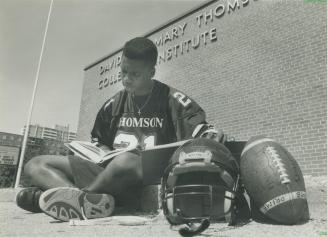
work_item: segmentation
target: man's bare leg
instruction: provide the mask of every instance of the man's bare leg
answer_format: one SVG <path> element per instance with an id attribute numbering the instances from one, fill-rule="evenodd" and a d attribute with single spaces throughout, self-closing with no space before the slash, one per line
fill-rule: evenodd
<path id="1" fill-rule="evenodd" d="M 88 191 L 98 193 L 107 193 L 115 196 L 119 195 L 130 188 L 134 187 L 141 186 L 142 182 L 142 172 L 141 157 L 133 153 L 127 152 L 114 158 L 106 167 L 87 188 Z"/>
<path id="2" fill-rule="evenodd" d="M 72 170 L 71 170 L 69 161 L 68 157 L 64 156 L 48 155 L 38 156 L 33 158 L 26 164 L 24 168 L 24 173 L 32 180 L 32 184 L 44 190 L 57 187 L 74 187 Z"/>

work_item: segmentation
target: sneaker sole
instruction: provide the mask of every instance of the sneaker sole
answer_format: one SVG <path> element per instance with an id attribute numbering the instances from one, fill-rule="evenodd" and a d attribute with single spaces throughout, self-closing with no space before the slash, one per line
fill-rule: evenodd
<path id="1" fill-rule="evenodd" d="M 101 218 L 110 216 L 113 213 L 115 204 L 114 198 L 110 195 L 106 194 L 94 194 L 86 193 L 77 188 L 62 187 L 58 188 L 50 189 L 43 193 L 40 197 L 39 205 L 42 211 L 46 214 L 56 219 L 63 221 L 68 221 L 71 219 L 78 219 L 82 220 L 86 219 Z"/>

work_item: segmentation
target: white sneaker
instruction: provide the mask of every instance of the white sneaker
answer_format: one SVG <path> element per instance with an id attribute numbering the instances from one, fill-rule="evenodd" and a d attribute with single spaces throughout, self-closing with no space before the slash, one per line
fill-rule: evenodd
<path id="1" fill-rule="evenodd" d="M 114 199 L 111 195 L 107 194 L 101 194 L 87 193 L 77 188 L 64 187 L 60 187 L 47 190 L 40 196 L 39 203 L 41 210 L 48 215 L 56 219 L 63 221 L 68 221 L 71 219 L 78 219 L 82 220 L 86 219 L 101 218 L 110 216 L 114 212 L 115 203 Z"/>

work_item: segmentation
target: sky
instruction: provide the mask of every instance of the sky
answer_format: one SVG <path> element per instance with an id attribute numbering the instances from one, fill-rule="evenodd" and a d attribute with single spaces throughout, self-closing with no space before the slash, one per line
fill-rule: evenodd
<path id="1" fill-rule="evenodd" d="M 128 40 L 134 37 L 143 35 L 160 25 L 199 5 L 203 0 L 67 0 L 54 0 L 41 64 L 38 84 L 32 112 L 31 123 L 53 128 L 55 124 L 62 125 L 69 125 L 72 132 L 77 130 L 83 81 L 83 68 L 119 48 Z M 27 121 L 41 48 L 50 4 L 51 0 L 0 0 L 0 132 L 6 132 L 20 134 L 23 127 Z"/>

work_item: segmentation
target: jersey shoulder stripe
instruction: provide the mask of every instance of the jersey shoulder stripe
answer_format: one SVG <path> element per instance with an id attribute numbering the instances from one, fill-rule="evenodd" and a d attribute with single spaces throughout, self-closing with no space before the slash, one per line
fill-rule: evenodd
<path id="1" fill-rule="evenodd" d="M 112 115 L 115 115 L 120 112 L 119 111 L 120 106 L 122 106 L 124 95 L 126 93 L 128 93 L 124 90 L 120 90 L 122 91 L 117 92 L 114 96 L 107 100 L 102 107 L 103 112 L 112 112 Z"/>

